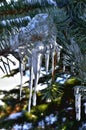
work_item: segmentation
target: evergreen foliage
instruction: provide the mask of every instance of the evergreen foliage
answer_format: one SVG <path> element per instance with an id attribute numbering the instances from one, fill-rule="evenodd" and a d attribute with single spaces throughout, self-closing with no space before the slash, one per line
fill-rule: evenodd
<path id="1" fill-rule="evenodd" d="M 16 1 L 12 0 L 9 3 L 5 0 L 1 0 L 0 3 L 0 61 L 3 65 L 0 68 L 6 74 L 5 76 L 9 77 L 14 75 L 19 72 L 19 68 L 12 70 L 10 68 L 10 63 L 15 64 L 15 61 L 13 61 L 9 58 L 9 54 L 11 54 L 15 56 L 14 52 L 10 51 L 10 37 L 15 34 L 18 33 L 20 28 L 22 27 L 26 27 L 31 20 L 36 14 L 43 13 L 48 13 L 53 20 L 56 26 L 57 30 L 57 43 L 61 46 L 62 46 L 61 58 L 56 68 L 53 82 L 49 82 L 52 80 L 52 76 L 50 68 L 51 68 L 51 64 L 50 63 L 49 70 L 49 74 L 45 75 L 45 73 L 39 80 L 40 85 L 47 84 L 48 87 L 41 91 L 37 93 L 37 106 L 33 107 L 32 108 L 31 113 L 27 113 L 27 104 L 29 95 L 29 91 L 28 86 L 26 86 L 27 81 L 23 87 L 22 92 L 22 97 L 20 101 L 19 96 L 19 87 L 21 86 L 16 86 L 18 87 L 14 89 L 9 91 L 4 91 L 0 90 L 0 95 L 4 95 L 5 96 L 1 99 L 4 103 L 4 105 L 0 107 L 0 129 L 4 128 L 7 129 L 12 129 L 12 127 L 16 124 L 21 124 L 23 130 L 23 125 L 25 122 L 30 123 L 32 123 L 32 128 L 30 129 L 38 130 L 42 129 L 59 130 L 70 130 L 74 129 L 78 130 L 79 128 L 82 124 L 84 121 L 86 124 L 86 117 L 83 111 L 84 111 L 84 107 L 82 106 L 82 118 L 80 122 L 77 122 L 75 119 L 74 93 L 73 91 L 74 87 L 74 86 L 79 85 L 83 83 L 86 85 L 86 29 L 86 0 L 18 0 Z M 71 75 L 68 79 L 64 84 L 57 83 L 56 81 L 57 77 L 61 76 L 66 73 Z M 63 56 L 65 55 L 69 57 L 65 60 L 65 64 L 67 66 L 65 72 L 63 72 Z M 21 115 L 16 118 L 10 118 L 12 114 L 17 113 L 17 115 L 20 111 Z M 55 120 L 52 124 L 51 117 L 52 116 L 53 116 Z M 73 66 L 74 67 L 72 72 L 71 70 L 71 66 Z M 82 104 L 85 102 L 86 98 L 82 101 Z M 86 92 L 85 94 L 84 92 L 83 97 L 86 97 Z M 44 66 L 45 62 L 43 60 L 43 68 Z M 48 122 L 45 118 L 49 118 Z M 77 53 L 78 48 L 80 53 Z M 44 124 L 44 128 L 43 129 L 42 123 Z M 27 66 L 25 70 L 29 69 Z M 79 56 L 78 58 L 75 56 Z M 73 61 L 75 64 L 73 65 Z M 19 60 L 21 59 L 16 58 Z M 41 123 L 41 125 L 38 124 Z M 83 57 L 82 59 L 80 58 Z"/>

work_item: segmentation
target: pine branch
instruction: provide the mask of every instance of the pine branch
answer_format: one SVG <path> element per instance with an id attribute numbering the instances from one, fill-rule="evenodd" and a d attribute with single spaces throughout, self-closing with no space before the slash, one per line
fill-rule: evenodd
<path id="1" fill-rule="evenodd" d="M 37 0 L 33 0 L 29 2 L 30 1 L 23 1 L 25 0 L 16 2 L 11 1 L 11 3 L 1 6 L 0 10 L 0 14 L 1 16 L 5 15 L 3 16 L 11 15 L 15 15 L 30 12 L 28 11 L 33 12 L 35 10 L 46 7 L 50 7 L 53 6 L 53 3 L 49 2 L 49 0 L 48 1 L 46 0 L 39 0 L 41 1 Z"/>

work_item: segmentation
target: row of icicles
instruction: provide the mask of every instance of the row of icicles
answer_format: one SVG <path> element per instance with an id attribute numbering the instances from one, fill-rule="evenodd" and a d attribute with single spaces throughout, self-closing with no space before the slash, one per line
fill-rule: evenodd
<path id="1" fill-rule="evenodd" d="M 46 75 L 48 72 L 50 57 L 52 58 L 52 77 L 55 70 L 55 62 L 54 58 L 55 60 L 55 55 L 57 55 L 57 62 L 60 58 L 60 51 L 61 49 L 58 45 L 57 47 L 53 49 L 49 49 L 49 48 L 47 49 L 45 54 L 43 53 L 42 52 L 44 48 L 43 44 L 41 42 L 38 44 L 40 44 L 37 48 L 33 49 L 32 53 L 32 57 L 30 59 L 29 57 L 28 65 L 30 62 L 30 81 L 29 85 L 30 91 L 29 98 L 28 109 L 29 113 L 31 109 L 31 104 L 33 104 L 33 106 L 36 106 L 36 99 L 37 101 L 36 94 L 38 82 L 40 75 L 41 68 L 42 62 L 43 57 L 45 57 L 45 61 Z M 21 65 L 20 71 L 21 81 L 20 85 L 21 83 L 20 88 L 20 99 L 22 95 L 22 87 L 23 73 L 25 64 L 26 63 L 22 62 L 21 63 L 20 67 Z M 31 103 L 31 102 L 33 98 L 33 103 Z M 33 96 L 32 94 L 33 91 Z M 32 85 L 34 84 L 34 86 Z M 33 82 L 34 80 L 34 83 Z"/>
<path id="2" fill-rule="evenodd" d="M 30 80 L 29 87 L 30 91 L 29 98 L 28 109 L 29 113 L 31 109 L 31 105 L 32 103 L 34 107 L 36 105 L 36 101 L 37 99 L 36 94 L 38 82 L 40 75 L 41 68 L 42 62 L 42 57 L 45 57 L 45 63 L 46 73 L 48 73 L 50 55 L 52 59 L 52 75 L 53 75 L 55 68 L 54 63 L 55 65 L 55 61 L 54 58 L 56 54 L 57 56 L 57 61 L 59 61 L 60 57 L 60 52 L 62 48 L 62 47 L 57 44 L 56 41 L 56 27 L 52 19 L 48 14 L 39 14 L 34 17 L 33 18 L 26 27 L 21 28 L 18 34 L 15 35 L 10 38 L 10 44 L 11 52 L 17 52 L 15 53 L 19 54 L 14 56 L 17 57 L 19 56 L 20 60 L 20 75 L 21 79 L 20 88 L 20 98 L 21 100 L 22 92 L 22 86 L 23 74 L 25 63 L 23 60 L 25 57 L 25 55 L 28 59 L 28 63 L 30 70 Z M 77 91 L 76 89 L 75 99 L 76 115 L 76 119 L 79 120 L 80 120 L 81 108 L 81 96 L 78 89 Z M 85 114 L 86 112 L 86 104 L 85 106 Z M 34 79 L 34 83 L 33 82 Z M 34 84 L 34 86 L 32 85 Z M 33 94 L 32 92 L 33 90 Z"/>
<path id="3" fill-rule="evenodd" d="M 34 17 L 33 18 L 27 26 L 20 29 L 19 33 L 16 35 L 12 36 L 10 40 L 11 50 L 14 50 L 19 55 L 20 59 L 20 72 L 21 78 L 20 93 L 20 97 L 21 99 L 22 91 L 22 84 L 23 76 L 24 64 L 23 60 L 25 57 L 26 55 L 28 58 L 28 63 L 30 70 L 30 77 L 29 86 L 30 92 L 29 97 L 28 110 L 30 113 L 32 103 L 34 107 L 36 105 L 36 101 L 37 99 L 36 94 L 38 82 L 40 76 L 40 72 L 42 63 L 42 57 L 44 57 L 45 55 L 46 73 L 48 73 L 49 62 L 50 60 L 50 54 L 52 58 L 52 75 L 53 73 L 55 68 L 54 67 L 54 56 L 57 55 L 57 61 L 59 60 L 60 56 L 61 45 L 60 47 L 56 42 L 56 28 L 54 23 L 52 19 L 48 14 L 39 14 Z M 33 82 L 34 80 L 34 84 Z"/>

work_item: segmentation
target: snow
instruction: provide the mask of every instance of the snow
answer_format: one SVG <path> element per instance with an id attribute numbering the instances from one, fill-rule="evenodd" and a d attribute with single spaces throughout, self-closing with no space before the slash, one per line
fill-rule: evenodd
<path id="1" fill-rule="evenodd" d="M 52 5 L 57 6 L 57 2 L 56 4 L 55 0 L 47 0 L 50 5 Z"/>
<path id="2" fill-rule="evenodd" d="M 82 122 L 82 126 L 80 128 L 79 126 L 79 130 L 86 130 L 86 122 Z"/>
<path id="3" fill-rule="evenodd" d="M 5 104 L 5 103 L 0 100 L 0 106 L 6 105 Z M 1 95 L 0 97 L 1 99 Z"/>
<path id="4" fill-rule="evenodd" d="M 68 107 L 67 110 L 69 111 L 73 109 L 73 107 Z"/>
<path id="5" fill-rule="evenodd" d="M 6 26 L 6 21 L 4 20 L 0 23 L 4 26 Z"/>
<path id="6" fill-rule="evenodd" d="M 22 116 L 22 112 L 17 112 L 19 113 L 14 113 L 10 115 L 6 118 L 6 120 L 11 119 L 16 119 Z"/>
<path id="7" fill-rule="evenodd" d="M 52 124 L 57 120 L 57 118 L 54 114 L 50 114 L 50 115 L 45 117 L 45 122 L 46 120 L 47 125 Z M 42 120 L 40 121 L 39 121 L 38 125 L 42 127 L 43 129 L 44 127 L 44 121 Z"/>
<path id="8" fill-rule="evenodd" d="M 12 1 L 10 0 L 5 0 L 9 3 Z M 19 0 L 14 0 L 15 2 Z"/>
<path id="9" fill-rule="evenodd" d="M 13 128 L 15 130 L 21 130 L 22 129 L 22 125 L 20 125 L 16 124 Z"/>
<path id="10" fill-rule="evenodd" d="M 7 78 L 9 77 L 1 78 L 7 74 L 4 74 L 0 69 L 0 89 L 3 90 L 9 90 L 14 88 L 18 85 L 20 84 L 20 73 L 18 73 L 12 77 Z M 9 58 L 13 61 L 15 61 L 15 65 L 14 66 L 11 62 L 10 65 L 11 70 L 14 69 L 18 68 L 19 66 L 19 61 L 16 59 L 11 55 L 9 55 Z M 23 76 L 23 83 L 27 81 L 29 79 L 28 75 L 24 75 L 26 76 Z M 1 61 L 0 64 L 1 65 L 2 65 Z M 4 60 L 5 60 L 5 59 L 4 58 Z"/>
<path id="11" fill-rule="evenodd" d="M 72 75 L 68 74 L 64 74 L 59 77 L 57 77 L 56 82 L 61 83 L 59 84 L 64 84 L 64 82 Z"/>
<path id="12" fill-rule="evenodd" d="M 13 22 L 21 23 L 20 22 L 20 21 L 27 20 L 29 23 L 31 21 L 31 17 L 30 16 L 26 16 L 24 17 L 11 19 L 9 21 L 8 19 L 0 21 L 2 22 L 0 23 L 4 26 L 6 26 L 8 23 L 8 25 L 12 23 Z"/>
<path id="13" fill-rule="evenodd" d="M 56 4 L 55 0 L 45 0 L 49 3 L 48 4 L 55 6 L 57 6 L 57 2 Z M 29 3 L 32 3 L 32 1 L 30 0 L 25 0 Z M 39 0 L 38 1 L 41 5 L 41 0 Z M 35 0 L 34 3 L 38 2 Z"/>
<path id="14" fill-rule="evenodd" d="M 65 122 L 66 121 L 66 117 L 63 117 L 62 120 L 62 122 Z"/>
<path id="15" fill-rule="evenodd" d="M 26 122 L 22 125 L 15 124 L 15 127 L 14 125 L 13 130 L 28 130 L 32 128 L 32 123 L 26 123 Z"/>

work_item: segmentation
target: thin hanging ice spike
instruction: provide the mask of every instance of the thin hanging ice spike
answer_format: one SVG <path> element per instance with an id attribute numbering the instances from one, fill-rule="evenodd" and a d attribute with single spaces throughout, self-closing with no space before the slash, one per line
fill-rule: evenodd
<path id="1" fill-rule="evenodd" d="M 44 50 L 44 45 L 40 42 L 38 42 L 36 47 L 33 51 L 32 53 L 33 61 L 32 62 L 33 66 L 33 70 L 35 78 L 35 79 L 34 83 L 35 81 L 34 86 L 33 101 L 33 106 L 37 105 L 36 104 L 36 91 L 39 78 L 40 74 L 41 67 L 42 59 L 42 54 Z"/>
<path id="2" fill-rule="evenodd" d="M 23 81 L 23 77 L 25 69 L 25 64 L 27 63 L 25 63 L 23 58 L 20 56 L 21 57 L 21 61 L 19 63 L 20 76 L 20 99 L 21 101 L 22 91 Z"/>
<path id="3" fill-rule="evenodd" d="M 79 93 L 80 87 L 81 86 L 76 86 L 74 89 L 75 100 L 75 104 L 76 114 L 76 119 L 78 122 L 81 118 L 81 94 Z"/>
<path id="4" fill-rule="evenodd" d="M 23 64 L 22 63 L 18 63 L 20 64 L 20 99 L 21 101 L 22 90 L 23 78 Z"/>
<path id="5" fill-rule="evenodd" d="M 57 61 L 58 63 L 60 59 L 60 55 L 62 47 L 61 46 L 57 46 L 56 51 L 57 57 Z"/>
<path id="6" fill-rule="evenodd" d="M 54 62 L 55 50 L 53 48 L 52 52 L 51 57 L 52 55 L 52 80 L 53 78 L 55 69 Z"/>
<path id="7" fill-rule="evenodd" d="M 86 101 L 84 104 L 84 111 L 86 115 Z"/>
<path id="8" fill-rule="evenodd" d="M 74 95 L 78 94 L 80 90 L 81 86 L 75 86 L 74 89 Z"/>
<path id="9" fill-rule="evenodd" d="M 65 72 L 66 68 L 67 65 L 68 67 L 67 61 L 69 58 L 69 56 L 67 55 L 63 55 L 63 72 Z"/>
<path id="10" fill-rule="evenodd" d="M 75 102 L 76 114 L 76 119 L 78 122 L 81 118 L 81 94 L 79 93 L 75 95 Z"/>
<path id="11" fill-rule="evenodd" d="M 48 73 L 49 65 L 50 53 L 50 49 L 47 49 L 45 56 L 45 62 L 46 74 Z"/>
<path id="12" fill-rule="evenodd" d="M 31 59 L 31 63 L 30 76 L 30 85 L 29 86 L 30 90 L 29 99 L 28 107 L 28 111 L 29 113 L 31 109 L 31 105 L 32 93 L 33 81 L 34 78 L 33 67 L 32 63 L 33 57 Z"/>
<path id="13" fill-rule="evenodd" d="M 35 83 L 34 87 L 33 100 L 33 106 L 36 106 L 36 94 L 37 86 L 40 74 L 41 66 L 42 56 L 43 55 L 39 53 L 38 52 L 37 57 L 36 63 L 37 61 L 36 66 L 37 71 L 36 69 L 37 72 L 35 74 Z"/>

